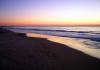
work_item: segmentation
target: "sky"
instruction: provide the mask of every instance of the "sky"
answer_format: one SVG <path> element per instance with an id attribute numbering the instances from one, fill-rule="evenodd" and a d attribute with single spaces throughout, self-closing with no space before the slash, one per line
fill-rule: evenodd
<path id="1" fill-rule="evenodd" d="M 0 0 L 0 25 L 8 26 L 13 25 L 18 26 L 16 25 L 21 26 L 23 25 L 24 26 L 59 26 L 76 25 L 100 25 L 100 0 Z"/>

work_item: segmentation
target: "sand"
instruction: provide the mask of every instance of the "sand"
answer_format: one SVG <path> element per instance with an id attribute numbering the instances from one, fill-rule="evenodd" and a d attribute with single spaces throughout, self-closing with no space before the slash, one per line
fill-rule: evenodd
<path id="1" fill-rule="evenodd" d="M 26 36 L 30 37 L 34 37 L 45 38 L 50 41 L 51 41 L 63 44 L 67 46 L 68 47 L 75 49 L 84 53 L 93 57 L 95 57 L 99 59 L 100 59 L 100 49 L 97 49 L 87 48 L 91 46 L 87 45 L 85 45 L 85 44 L 73 38 L 69 38 L 65 37 L 67 38 L 64 37 L 54 36 L 42 34 L 30 33 L 26 33 Z"/>

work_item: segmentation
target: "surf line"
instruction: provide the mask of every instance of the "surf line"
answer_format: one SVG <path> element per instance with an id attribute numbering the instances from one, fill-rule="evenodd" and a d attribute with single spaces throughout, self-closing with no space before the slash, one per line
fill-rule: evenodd
<path id="1" fill-rule="evenodd" d="M 64 37 L 54 36 L 43 34 L 30 33 L 26 33 L 26 36 L 30 37 L 34 37 L 45 38 L 50 41 L 51 41 L 59 43 L 66 45 L 66 46 L 71 48 L 82 52 L 93 57 L 100 59 L 100 49 L 97 49 L 87 48 L 92 46 L 86 45 L 85 44 L 81 42 L 76 40 L 77 39 L 71 38 L 65 37 L 67 38 Z"/>

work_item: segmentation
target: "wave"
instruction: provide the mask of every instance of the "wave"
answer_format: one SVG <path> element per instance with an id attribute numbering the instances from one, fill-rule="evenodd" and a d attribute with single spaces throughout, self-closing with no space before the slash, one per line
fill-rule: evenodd
<path id="1" fill-rule="evenodd" d="M 61 36 L 61 37 L 86 38 L 86 39 L 91 39 L 91 40 L 100 41 L 100 31 L 77 31 L 77 30 L 75 31 L 75 30 L 73 31 L 73 30 L 72 31 L 62 30 L 60 27 L 8 27 L 8 29 L 12 30 L 12 31 L 15 31 L 15 32 L 22 32 L 22 33 L 26 33 L 27 32 L 39 33 L 39 34 L 48 34 L 49 35 Z M 67 27 L 67 28 L 70 28 L 70 27 Z M 57 28 L 60 28 L 60 29 L 57 29 Z M 63 28 L 64 29 L 65 27 Z M 53 28 L 55 28 L 53 29 Z M 72 28 L 72 27 L 71 28 Z M 76 27 L 77 28 L 77 27 Z M 47 29 L 46 29 L 47 28 Z M 55 29 L 56 28 L 56 29 Z M 61 29 L 61 30 L 60 30 Z"/>

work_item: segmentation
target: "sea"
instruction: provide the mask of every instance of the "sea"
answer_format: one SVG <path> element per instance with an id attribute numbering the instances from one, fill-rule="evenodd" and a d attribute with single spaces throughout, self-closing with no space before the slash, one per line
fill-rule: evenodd
<path id="1" fill-rule="evenodd" d="M 29 32 L 41 34 L 44 34 L 56 36 L 63 37 L 68 38 L 66 37 L 73 38 L 74 38 L 83 43 L 87 45 L 92 46 L 87 48 L 98 49 L 100 49 L 100 27 L 99 26 L 95 27 L 97 26 L 93 27 L 16 27 L 10 26 L 12 27 L 5 27 L 6 29 L 19 33 L 25 33 Z"/>

